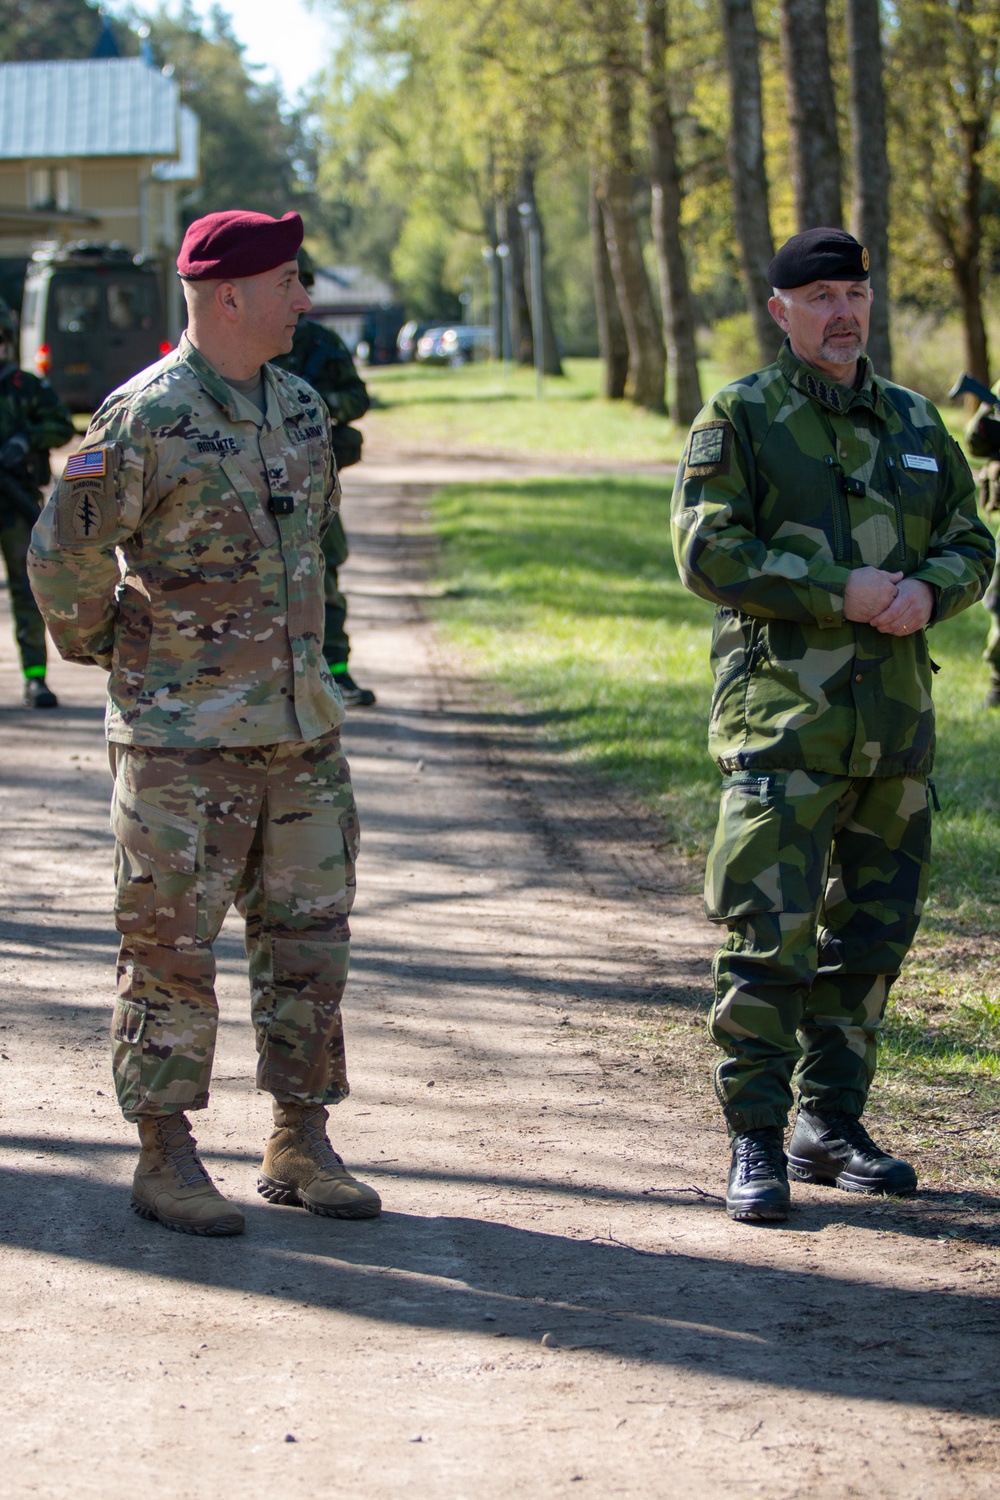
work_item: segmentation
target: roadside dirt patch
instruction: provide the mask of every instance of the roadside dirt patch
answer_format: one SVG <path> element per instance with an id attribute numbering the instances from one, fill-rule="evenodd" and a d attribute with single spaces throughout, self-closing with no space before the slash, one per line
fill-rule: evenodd
<path id="1" fill-rule="evenodd" d="M 933 1190 L 904 1206 L 802 1188 L 788 1227 L 766 1230 L 730 1225 L 721 1206 L 727 1150 L 705 1070 L 699 1011 L 713 939 L 685 874 L 664 860 L 656 829 L 637 810 L 567 773 L 528 727 L 462 677 L 424 618 L 427 487 L 476 467 L 369 459 L 347 476 L 352 631 L 358 677 L 378 689 L 379 707 L 353 714 L 346 734 L 365 828 L 347 1019 L 353 1094 L 333 1118 L 335 1145 L 384 1194 L 385 1216 L 365 1224 L 338 1223 L 267 1205 L 253 1189 L 269 1115 L 255 1087 L 239 926 L 227 927 L 220 949 L 220 1040 L 211 1105 L 194 1123 L 210 1167 L 249 1217 L 244 1239 L 201 1243 L 135 1219 L 126 1204 L 136 1145 L 111 1098 L 106 1039 L 114 948 L 100 677 L 60 663 L 51 674 L 63 707 L 49 716 L 0 707 L 3 742 L 0 962 L 4 999 L 0 1045 L 5 1471 L 10 1495 L 123 1498 L 146 1486 L 170 1500 L 198 1494 L 315 1497 L 670 1495 L 797 1497 L 990 1497 L 996 1488 L 1000 1254 L 965 1231 L 996 1212 L 996 1201 Z M 0 705 L 18 701 L 9 620 L 0 618 Z"/>

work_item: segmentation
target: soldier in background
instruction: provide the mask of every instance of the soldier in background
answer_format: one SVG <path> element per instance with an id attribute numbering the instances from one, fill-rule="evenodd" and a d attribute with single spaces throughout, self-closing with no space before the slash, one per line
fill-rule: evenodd
<path id="1" fill-rule="evenodd" d="M 17 367 L 17 323 L 7 304 L 0 299 L 0 546 L 6 567 L 16 638 L 24 676 L 23 705 L 36 709 L 57 708 L 58 700 L 46 683 L 47 654 L 44 622 L 29 586 L 26 562 L 32 527 L 40 511 L 43 487 L 50 479 L 49 452 L 70 440 L 74 431 L 71 414 L 48 382 Z"/>
<path id="2" fill-rule="evenodd" d="M 141 1148 L 131 1190 L 135 1211 L 180 1232 L 212 1236 L 240 1234 L 244 1216 L 216 1189 L 197 1154 L 186 1113 L 207 1106 L 218 1019 L 213 945 L 231 904 L 245 919 L 259 1090 L 271 1095 L 273 1122 L 257 1187 L 266 1199 L 329 1216 L 358 1219 L 379 1214 L 379 1194 L 352 1177 L 326 1137 L 327 1107 L 348 1095 L 341 1012 L 348 962 L 359 826 L 348 766 L 341 749 L 342 702 L 323 658 L 322 533 L 340 502 L 327 413 L 312 387 L 267 362 L 290 349 L 297 318 L 311 306 L 296 274 L 302 219 L 236 211 L 208 215 L 188 227 L 178 260 L 189 324 L 176 350 L 107 397 L 35 526 L 28 563 L 35 594 L 62 655 L 110 671 L 107 731 L 115 782 L 111 814 L 116 843 L 115 921 L 121 937 L 111 1040 L 115 1088 L 124 1116 L 138 1126 Z"/>
<path id="3" fill-rule="evenodd" d="M 368 410 L 370 403 L 365 385 L 358 374 L 348 347 L 336 332 L 305 316 L 297 324 L 291 352 L 273 362 L 308 382 L 321 395 L 331 415 L 333 451 L 338 473 L 361 460 L 362 434 L 352 424 Z M 348 707 L 372 706 L 376 700 L 375 692 L 356 683 L 348 670 L 350 646 L 346 628 L 347 599 L 339 587 L 338 571 L 350 555 L 347 538 L 339 512 L 325 532 L 322 543 L 325 565 L 325 624 L 323 654 Z M 315 269 L 307 251 L 299 251 L 299 278 L 308 292 L 315 283 Z"/>
<path id="4" fill-rule="evenodd" d="M 690 590 L 717 605 L 712 650 L 715 680 L 708 742 L 724 778 L 718 824 L 706 871 L 706 912 L 729 931 L 714 964 L 715 996 L 708 1029 L 725 1056 L 716 1068 L 716 1089 L 733 1141 L 726 1210 L 737 1221 L 783 1220 L 789 1209 L 788 1175 L 861 1193 L 914 1192 L 916 1172 L 875 1145 L 861 1121 L 876 1063 L 877 1036 L 888 994 L 916 932 L 927 887 L 930 834 L 928 779 L 935 747 L 927 628 L 979 599 L 993 563 L 993 538 L 976 514 L 974 483 L 964 456 L 927 399 L 876 376 L 865 354 L 871 295 L 867 251 L 843 230 L 823 228 L 793 236 L 768 266 L 771 314 L 788 335 L 774 364 L 725 388 L 705 407 L 692 428 L 673 494 L 673 536 L 681 578 Z M 782 1143 L 795 1082 L 800 1101 L 786 1161 Z"/>
<path id="5" fill-rule="evenodd" d="M 980 506 L 985 513 L 1000 512 L 1000 418 L 995 407 L 982 403 L 965 430 L 968 446 L 973 455 L 986 460 L 978 478 Z M 990 616 L 990 624 L 984 656 L 990 671 L 990 682 L 984 705 L 990 708 L 1000 707 L 1000 559 L 982 601 Z M 1000 381 L 994 388 L 995 393 L 1000 393 Z"/>

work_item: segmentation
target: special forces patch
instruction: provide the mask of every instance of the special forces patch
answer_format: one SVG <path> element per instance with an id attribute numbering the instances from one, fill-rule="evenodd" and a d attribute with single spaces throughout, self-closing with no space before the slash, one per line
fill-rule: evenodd
<path id="1" fill-rule="evenodd" d="M 76 452 L 68 460 L 59 487 L 57 504 L 59 541 L 64 547 L 98 544 L 113 534 L 117 523 L 116 487 L 118 464 L 118 449 L 113 445 Z"/>
<path id="2" fill-rule="evenodd" d="M 717 421 L 695 427 L 690 436 L 685 464 L 685 472 L 693 477 L 708 478 L 728 468 L 730 452 L 734 429 L 729 422 Z"/>

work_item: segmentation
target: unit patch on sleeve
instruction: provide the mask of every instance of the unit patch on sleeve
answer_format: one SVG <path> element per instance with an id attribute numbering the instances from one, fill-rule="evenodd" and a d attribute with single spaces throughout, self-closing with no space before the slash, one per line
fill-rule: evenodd
<path id="1" fill-rule="evenodd" d="M 57 506 L 59 543 L 67 547 L 100 544 L 112 536 L 118 523 L 116 488 L 118 464 L 118 449 L 112 445 L 77 452 L 69 457 L 58 490 Z"/>
<path id="2" fill-rule="evenodd" d="M 686 474 L 694 477 L 707 478 L 719 473 L 728 468 L 730 452 L 734 430 L 731 424 L 725 421 L 717 421 L 695 427 L 690 436 L 685 463 Z"/>

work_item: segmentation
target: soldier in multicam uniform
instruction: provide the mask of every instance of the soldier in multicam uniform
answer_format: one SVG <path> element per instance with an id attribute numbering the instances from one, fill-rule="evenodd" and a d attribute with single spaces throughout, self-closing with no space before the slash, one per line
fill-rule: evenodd
<path id="1" fill-rule="evenodd" d="M 993 513 L 1000 511 L 1000 417 L 997 406 L 982 403 L 966 429 L 966 439 L 973 456 L 987 460 L 979 474 L 979 503 L 984 512 Z M 990 671 L 990 683 L 985 700 L 985 707 L 1000 708 L 1000 559 L 982 601 L 991 617 L 984 657 Z M 1000 381 L 993 390 L 1000 398 Z"/>
<path id="2" fill-rule="evenodd" d="M 874 1144 L 860 1120 L 875 1069 L 877 1035 L 888 993 L 914 937 L 926 891 L 930 837 L 927 779 L 935 748 L 926 627 L 967 607 L 981 595 L 993 561 L 993 539 L 976 514 L 973 480 L 964 458 L 929 401 L 876 376 L 864 353 L 871 295 L 867 252 L 844 230 L 815 229 L 790 239 L 768 267 L 772 315 L 789 336 L 774 364 L 723 389 L 698 416 L 689 438 L 673 497 L 673 535 L 681 577 L 689 589 L 715 604 L 710 749 L 723 773 L 720 815 L 706 874 L 706 910 L 729 934 L 715 961 L 710 1034 L 726 1055 L 716 1069 L 716 1089 L 734 1142 L 726 1208 L 736 1220 L 783 1220 L 789 1209 L 788 1175 L 862 1192 L 913 1192 L 915 1172 Z M 786 1160 L 782 1143 L 795 1080 L 800 1102 Z"/>
<path id="3" fill-rule="evenodd" d="M 47 654 L 44 622 L 30 589 L 26 564 L 31 531 L 41 506 L 42 487 L 50 478 L 49 451 L 66 443 L 74 434 L 71 414 L 49 383 L 18 367 L 16 322 L 7 304 L 0 299 L 0 547 L 5 563 L 16 638 L 24 676 L 23 703 L 28 708 L 49 709 L 58 707 L 58 700 L 46 683 Z"/>
<path id="4" fill-rule="evenodd" d="M 296 276 L 302 219 L 234 212 L 209 215 L 189 226 L 178 261 L 189 313 L 188 331 L 175 351 L 107 398 L 35 527 L 29 563 L 34 590 L 62 655 L 109 669 L 108 739 L 115 779 L 111 821 L 116 839 L 116 921 L 121 940 L 112 1034 L 115 1087 L 125 1117 L 138 1125 L 141 1147 L 131 1200 L 139 1213 L 183 1232 L 221 1236 L 243 1231 L 243 1216 L 214 1186 L 200 1161 L 185 1112 L 206 1107 L 217 1026 L 213 944 L 230 904 L 245 917 L 260 1089 L 273 1095 L 274 1131 L 266 1147 L 259 1188 L 266 1198 L 331 1216 L 361 1218 L 379 1213 L 379 1195 L 350 1176 L 326 1137 L 327 1107 L 348 1094 L 340 1006 L 347 973 L 358 821 L 348 768 L 340 747 L 343 706 L 323 659 L 322 532 L 340 502 L 327 413 L 310 387 L 266 362 L 290 348 L 297 316 L 311 306 Z"/>
<path id="5" fill-rule="evenodd" d="M 352 424 L 368 410 L 370 403 L 366 387 L 356 369 L 349 349 L 336 332 L 305 316 L 298 321 L 291 351 L 273 362 L 308 382 L 322 397 L 331 415 L 333 451 L 339 473 L 361 459 L 362 435 Z M 347 538 L 339 512 L 323 535 L 325 614 L 323 653 L 347 707 L 369 707 L 376 702 L 375 692 L 356 683 L 349 670 L 350 645 L 346 627 L 348 601 L 339 587 L 339 570 L 350 556 Z M 300 281 L 310 293 L 316 279 L 312 259 L 303 248 L 298 255 Z"/>

